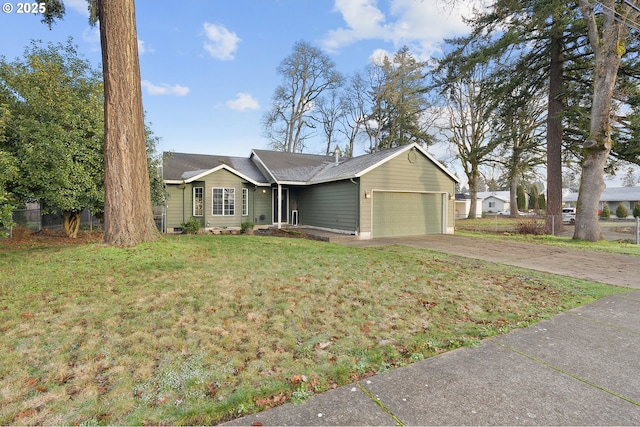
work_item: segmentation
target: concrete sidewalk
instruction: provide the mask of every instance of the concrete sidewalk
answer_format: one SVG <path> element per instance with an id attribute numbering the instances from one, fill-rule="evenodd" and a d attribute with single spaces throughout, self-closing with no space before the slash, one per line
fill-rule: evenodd
<path id="1" fill-rule="evenodd" d="M 640 425 L 640 291 L 609 297 L 559 315 L 535 325 L 484 341 L 479 347 L 458 349 L 360 382 L 318 395 L 299 405 L 289 404 L 233 421 L 227 425 L 528 425 Z"/>

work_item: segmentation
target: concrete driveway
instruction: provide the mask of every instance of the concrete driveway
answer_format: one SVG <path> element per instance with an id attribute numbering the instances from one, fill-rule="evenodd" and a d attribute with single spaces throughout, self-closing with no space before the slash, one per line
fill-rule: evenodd
<path id="1" fill-rule="evenodd" d="M 390 245 L 403 245 L 432 250 L 536 270 L 600 282 L 620 286 L 640 289 L 640 258 L 631 256 L 549 246 L 540 244 L 453 235 L 433 235 L 429 236 L 415 236 L 346 241 L 341 243 L 347 245 L 360 247 Z"/>

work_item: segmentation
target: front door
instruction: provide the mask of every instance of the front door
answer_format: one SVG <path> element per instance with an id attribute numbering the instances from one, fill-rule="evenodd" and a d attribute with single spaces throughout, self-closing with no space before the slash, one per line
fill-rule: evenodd
<path id="1" fill-rule="evenodd" d="M 281 205 L 281 216 L 280 223 L 288 223 L 289 220 L 288 216 L 289 198 L 289 194 L 288 189 L 282 188 L 281 190 L 282 200 L 280 201 Z M 273 222 L 274 224 L 278 223 L 278 189 L 273 187 L 273 198 L 272 196 L 273 204 Z"/>

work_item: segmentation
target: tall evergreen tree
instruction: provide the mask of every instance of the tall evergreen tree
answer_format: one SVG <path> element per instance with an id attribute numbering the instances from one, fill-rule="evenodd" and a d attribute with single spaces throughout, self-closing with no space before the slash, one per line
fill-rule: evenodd
<path id="1" fill-rule="evenodd" d="M 551 217 L 561 215 L 562 169 L 562 156 L 563 128 L 567 127 L 563 121 L 566 110 L 566 76 L 570 71 L 573 58 L 566 56 L 575 52 L 567 49 L 568 44 L 579 45 L 584 38 L 581 31 L 574 29 L 578 14 L 573 3 L 565 0 L 526 0 L 522 1 L 498 0 L 483 12 L 471 18 L 473 32 L 467 37 L 449 40 L 457 48 L 449 54 L 447 60 L 466 63 L 470 67 L 477 63 L 492 61 L 499 61 L 510 74 L 512 83 L 528 89 L 523 93 L 547 93 L 548 106 L 547 115 L 546 150 L 548 203 L 547 207 L 549 231 L 551 230 Z"/>
<path id="2" fill-rule="evenodd" d="M 428 144 L 432 143 L 433 137 L 427 132 L 431 124 L 427 117 L 427 109 L 429 105 L 426 96 L 425 63 L 416 60 L 406 46 L 397 51 L 392 58 L 385 56 L 380 64 L 374 64 L 370 70 L 371 82 L 370 94 L 372 107 L 368 122 L 368 132 L 371 138 L 370 151 L 376 151 L 415 142 Z"/>

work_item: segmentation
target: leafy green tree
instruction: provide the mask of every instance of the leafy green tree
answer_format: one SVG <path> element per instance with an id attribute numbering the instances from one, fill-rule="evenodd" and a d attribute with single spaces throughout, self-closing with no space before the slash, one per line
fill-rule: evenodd
<path id="1" fill-rule="evenodd" d="M 99 20 L 102 52 L 104 87 L 104 193 L 105 243 L 116 246 L 133 246 L 142 242 L 155 240 L 159 234 L 153 218 L 145 139 L 144 114 L 142 106 L 142 97 L 134 0 L 112 0 L 108 1 L 88 0 L 90 23 L 94 26 Z M 62 0 L 45 0 L 46 10 L 43 20 L 50 28 L 54 22 L 64 16 L 64 4 Z"/>
<path id="2" fill-rule="evenodd" d="M 90 64 L 79 56 L 70 40 L 66 45 L 49 44 L 45 46 L 34 42 L 26 49 L 23 58 L 10 63 L 0 57 L 0 82 L 7 106 L 11 113 L 3 145 L 15 158 L 20 170 L 19 179 L 14 180 L 11 186 L 12 193 L 22 201 L 38 201 L 46 210 L 59 209 L 63 212 L 65 230 L 70 237 L 76 237 L 80 223 L 80 214 L 85 207 L 95 212 L 103 209 L 103 91 L 99 73 L 91 68 Z"/>
<path id="3" fill-rule="evenodd" d="M 2 101 L 0 94 L 0 237 L 2 237 L 2 229 L 9 227 L 13 224 L 12 217 L 12 212 L 14 207 L 10 199 L 11 195 L 7 190 L 7 183 L 17 176 L 17 169 L 15 160 L 11 154 L 1 150 L 6 139 L 5 135 L 5 131 L 10 115 L 10 111 Z"/>
<path id="4" fill-rule="evenodd" d="M 12 216 L 13 209 L 15 208 L 11 201 L 11 194 L 7 191 L 7 183 L 14 179 L 18 174 L 15 158 L 8 152 L 2 150 L 5 146 L 6 138 L 5 132 L 11 114 L 5 102 L 6 94 L 0 85 L 0 238 L 3 233 L 2 229 L 7 228 L 13 225 Z"/>
<path id="5" fill-rule="evenodd" d="M 15 165 L 15 159 L 8 153 L 0 150 L 0 238 L 3 233 L 3 229 L 13 225 L 12 216 L 13 209 L 15 207 L 11 200 L 11 195 L 6 189 L 6 182 L 17 177 L 17 168 Z"/>
<path id="6" fill-rule="evenodd" d="M 65 45 L 49 45 L 45 47 L 35 42 L 25 51 L 24 59 L 9 63 L 0 58 L 0 83 L 7 114 L 3 115 L 11 125 L 0 140 L 0 146 L 12 153 L 14 168 L 20 167 L 20 173 L 12 176 L 7 173 L 3 174 L 5 188 L 10 182 L 15 198 L 23 202 L 38 201 L 44 207 L 44 211 L 59 209 L 63 212 L 65 229 L 69 236 L 75 237 L 78 231 L 81 211 L 86 208 L 100 216 L 104 209 L 103 115 L 102 104 L 103 93 L 98 71 L 92 69 L 89 63 L 80 57 L 70 41 Z M 158 138 L 146 126 L 146 142 L 152 198 L 157 206 L 163 204 L 164 188 L 158 169 L 161 162 L 156 152 Z"/>
<path id="7" fill-rule="evenodd" d="M 164 206 L 166 199 L 166 191 L 160 171 L 163 162 L 162 159 L 162 154 L 157 151 L 157 147 L 161 139 L 152 132 L 151 125 L 145 125 L 146 146 L 148 165 L 148 169 L 150 184 L 151 198 L 153 206 Z"/>

